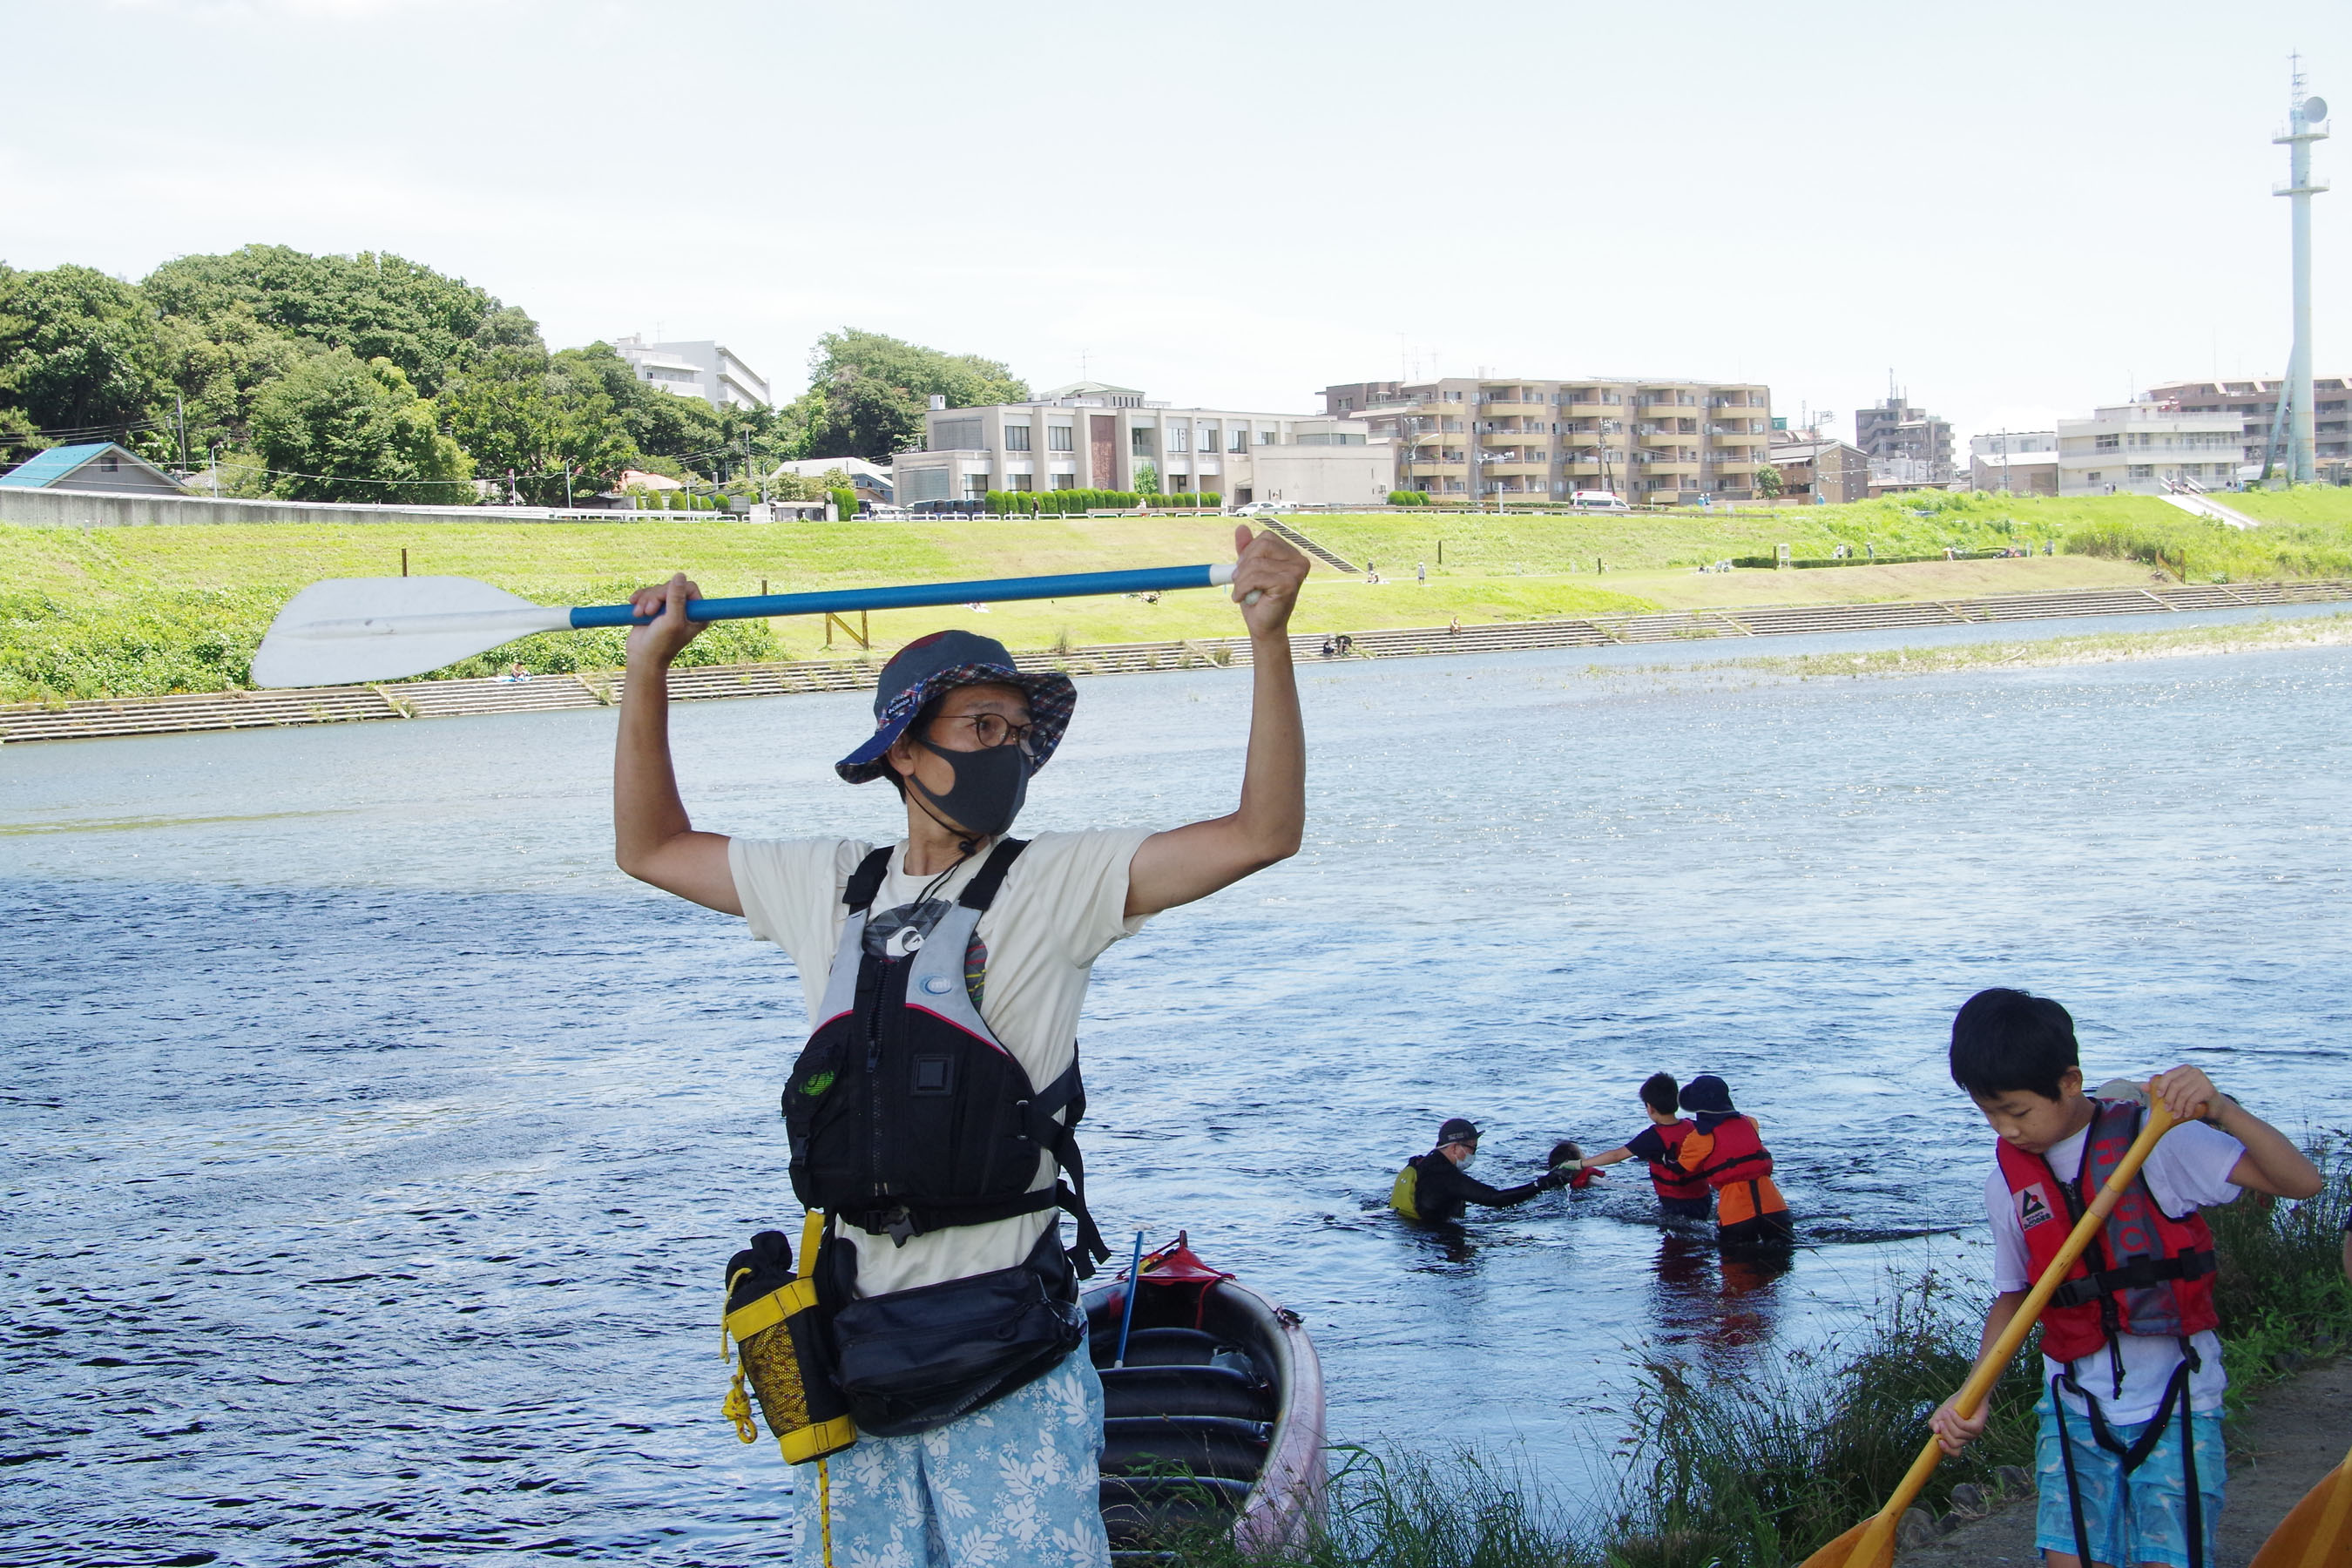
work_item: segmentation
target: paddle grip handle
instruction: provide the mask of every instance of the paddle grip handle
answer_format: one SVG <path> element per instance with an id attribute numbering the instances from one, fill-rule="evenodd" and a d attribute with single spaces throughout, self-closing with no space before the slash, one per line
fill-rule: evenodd
<path id="1" fill-rule="evenodd" d="M 693 600 L 686 609 L 688 618 L 697 622 L 816 615 L 1181 590 L 1223 585 L 1231 582 L 1235 566 L 1223 563 L 928 584 L 889 586 Z M 652 617 L 639 617 L 632 605 L 574 607 L 569 614 L 572 629 L 622 627 L 647 624 Z"/>

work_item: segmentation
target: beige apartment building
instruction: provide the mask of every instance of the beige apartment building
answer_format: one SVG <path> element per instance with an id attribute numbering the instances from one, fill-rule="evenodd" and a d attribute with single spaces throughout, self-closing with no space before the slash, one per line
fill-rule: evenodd
<path id="1" fill-rule="evenodd" d="M 1136 389 L 1082 383 L 1049 391 L 1029 403 L 950 408 L 935 405 L 927 415 L 923 449 L 900 453 L 894 458 L 896 500 L 900 506 L 981 498 L 991 490 L 1141 489 L 1137 477 L 1148 464 L 1163 493 L 1217 492 L 1228 505 L 1268 500 L 1303 506 L 1379 504 L 1393 487 L 1394 458 L 1387 441 L 1372 438 L 1362 419 L 1179 407 L 1146 398 Z"/>
<path id="2" fill-rule="evenodd" d="M 2144 396 L 2152 402 L 2176 404 L 2184 414 L 2226 413 L 2242 419 L 2241 464 L 2258 467 L 2264 459 L 2282 384 L 2277 378 L 2224 382 L 2177 383 L 2151 388 Z M 2352 416 L 2347 416 L 2347 395 L 2352 395 L 2352 377 L 2315 378 L 2315 464 L 2330 471 L 2322 477 L 2343 482 L 2343 472 L 2352 451 Z"/>
<path id="3" fill-rule="evenodd" d="M 1766 461 L 1771 429 L 1769 388 L 1762 384 L 1660 380 L 1442 378 L 1421 383 L 1377 382 L 1329 385 L 1323 392 L 1327 415 L 1364 420 L 1375 438 L 1386 436 L 1397 445 L 1398 486 L 1437 496 L 1566 502 L 1578 490 L 1612 490 L 1631 500 L 1753 500 L 1756 472 Z"/>

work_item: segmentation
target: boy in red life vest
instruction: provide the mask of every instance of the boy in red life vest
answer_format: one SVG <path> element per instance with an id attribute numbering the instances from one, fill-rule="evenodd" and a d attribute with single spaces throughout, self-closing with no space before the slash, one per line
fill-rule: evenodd
<path id="1" fill-rule="evenodd" d="M 1660 1071 L 1644 1081 L 1639 1091 L 1640 1100 L 1651 1124 L 1621 1147 L 1585 1159 L 1587 1170 L 1640 1157 L 1647 1163 L 1662 1213 L 1670 1217 L 1706 1221 L 1712 1212 L 1712 1190 L 1705 1180 L 1683 1164 L 1677 1155 L 1687 1137 L 1696 1130 L 1693 1122 L 1679 1116 L 1679 1092 L 1675 1076 Z"/>
<path id="2" fill-rule="evenodd" d="M 1695 1128 L 1678 1148 L 1678 1163 L 1705 1181 L 1717 1196 L 1717 1243 L 1733 1249 L 1787 1247 L 1794 1237 L 1786 1202 L 1771 1177 L 1773 1162 L 1754 1119 L 1736 1111 L 1724 1079 L 1713 1075 L 1700 1075 L 1680 1089 L 1680 1105 L 1695 1119 Z"/>
<path id="3" fill-rule="evenodd" d="M 2149 1086 L 2186 1122 L 2160 1141 L 2099 1235 L 2042 1316 L 2046 1384 L 2039 1406 L 2037 1542 L 2048 1568 L 2151 1564 L 2199 1568 L 2210 1562 L 2227 1470 L 2220 1417 L 2225 1382 L 2213 1305 L 2214 1246 L 2199 1206 L 2232 1201 L 2243 1187 L 2299 1200 L 2318 1193 L 2322 1181 L 2313 1163 L 2279 1132 L 2216 1090 L 2202 1070 L 2187 1065 L 2158 1076 Z M 2071 1016 L 2057 1003 L 2011 989 L 1981 992 L 1960 1009 L 1953 1026 L 1949 1069 L 2000 1136 L 1984 1194 L 1995 1243 L 1995 1290 L 1982 1341 L 1988 1347 L 2002 1331 L 2138 1131 L 2145 1111 L 2139 1100 L 2085 1096 Z M 1987 1410 L 1963 1420 L 1948 1403 L 1930 1420 L 1946 1451 L 1956 1454 L 1984 1429 Z"/>

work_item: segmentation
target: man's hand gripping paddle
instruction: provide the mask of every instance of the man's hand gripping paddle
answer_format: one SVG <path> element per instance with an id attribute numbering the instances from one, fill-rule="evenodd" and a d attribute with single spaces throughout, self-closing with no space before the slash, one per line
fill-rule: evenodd
<path id="1" fill-rule="evenodd" d="M 2160 1096 L 2151 1093 L 2147 1118 L 2126 1154 L 1994 1344 L 1980 1357 L 1953 1403 L 1963 1418 L 1979 1410 L 2066 1276 L 2101 1228 L 2159 1140 L 2178 1123 Z M 1895 1527 L 1943 1458 L 1940 1442 L 1932 1435 L 1883 1510 L 1807 1557 L 1801 1568 L 1889 1568 L 1893 1561 Z"/>
<path id="2" fill-rule="evenodd" d="M 397 679 L 441 668 L 520 637 L 544 632 L 641 624 L 631 605 L 571 607 L 541 606 L 476 580 L 454 577 L 333 579 L 297 594 L 274 620 L 252 663 L 253 679 L 263 688 L 303 687 Z M 698 622 L 1180 590 L 1229 584 L 1235 563 L 1224 563 L 955 583 L 694 600 L 685 613 Z"/>
<path id="3" fill-rule="evenodd" d="M 2254 1556 L 2249 1568 L 2334 1568 L 2352 1560 L 2352 1454 L 2316 1483 L 2278 1525 Z"/>

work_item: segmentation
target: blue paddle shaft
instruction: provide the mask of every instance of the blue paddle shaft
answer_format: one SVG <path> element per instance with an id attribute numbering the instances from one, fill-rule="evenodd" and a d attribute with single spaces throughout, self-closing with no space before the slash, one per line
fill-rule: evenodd
<path id="1" fill-rule="evenodd" d="M 1234 566 L 1224 563 L 943 584 L 894 586 L 696 600 L 688 606 L 688 618 L 696 621 L 803 616 L 1009 601 L 1170 591 L 1221 585 L 1231 581 Z M 630 605 L 574 607 L 569 612 L 572 628 L 616 627 L 645 624 Z"/>
<path id="2" fill-rule="evenodd" d="M 1137 1298 L 1139 1290 L 1139 1265 L 1145 1233 L 1139 1231 L 1136 1237 L 1122 1314 L 1120 1331 L 1116 1352 L 1114 1366 L 1122 1368 Z"/>

